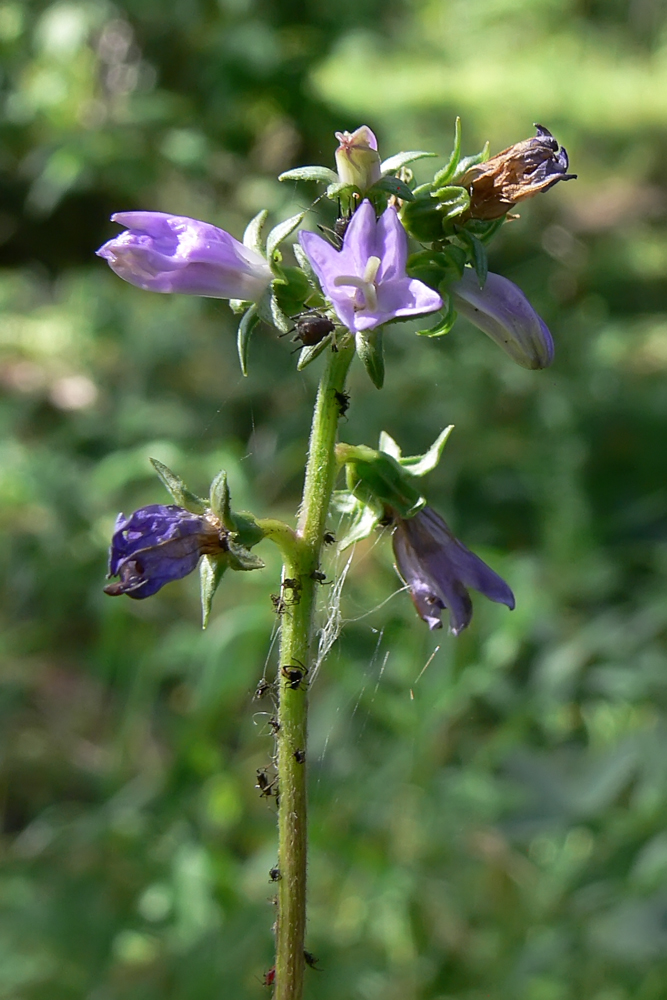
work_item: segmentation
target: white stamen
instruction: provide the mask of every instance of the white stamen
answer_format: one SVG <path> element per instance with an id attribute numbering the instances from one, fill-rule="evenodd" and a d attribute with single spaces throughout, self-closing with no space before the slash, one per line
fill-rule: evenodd
<path id="1" fill-rule="evenodd" d="M 370 256 L 365 267 L 363 279 L 353 275 L 339 275 L 334 278 L 334 285 L 338 287 L 345 286 L 354 287 L 361 293 L 363 300 L 363 305 L 358 306 L 355 301 L 355 309 L 359 311 L 366 309 L 373 311 L 377 310 L 378 301 L 375 280 L 382 261 L 378 256 Z"/>

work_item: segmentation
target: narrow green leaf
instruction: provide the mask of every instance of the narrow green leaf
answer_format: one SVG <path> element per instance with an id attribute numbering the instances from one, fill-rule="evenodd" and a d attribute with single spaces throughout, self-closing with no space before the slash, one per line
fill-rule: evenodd
<path id="1" fill-rule="evenodd" d="M 329 184 L 338 182 L 338 176 L 336 172 L 331 169 L 324 166 L 315 165 L 295 168 L 279 174 L 278 181 L 314 181 Z"/>
<path id="2" fill-rule="evenodd" d="M 403 166 L 420 159 L 430 157 L 434 157 L 439 155 L 433 152 L 421 151 L 406 151 L 393 155 L 381 163 L 381 171 L 383 175 L 389 174 L 398 170 Z"/>
<path id="3" fill-rule="evenodd" d="M 264 242 L 262 238 L 261 232 L 268 216 L 268 211 L 263 209 L 248 223 L 243 236 L 243 244 L 247 247 L 264 256 Z"/>
<path id="4" fill-rule="evenodd" d="M 183 480 L 157 459 L 149 458 L 151 463 L 157 474 L 177 505 L 197 514 L 203 514 L 208 508 L 207 501 L 193 493 L 188 489 Z"/>
<path id="5" fill-rule="evenodd" d="M 439 171 L 436 174 L 433 181 L 434 187 L 442 186 L 448 183 L 453 177 L 459 164 L 461 151 L 461 119 L 457 116 L 455 124 L 455 138 L 454 147 L 447 164 Z"/>
<path id="6" fill-rule="evenodd" d="M 248 373 L 247 365 L 248 349 L 251 336 L 260 319 L 256 305 L 252 305 L 247 311 L 242 318 L 238 328 L 237 341 L 237 348 L 241 370 L 243 375 L 247 377 Z"/>
<path id="7" fill-rule="evenodd" d="M 287 219 L 280 223 L 271 230 L 267 239 L 267 257 L 270 262 L 276 250 L 280 243 L 284 241 L 291 233 L 295 231 L 304 219 L 306 212 L 302 212 Z"/>

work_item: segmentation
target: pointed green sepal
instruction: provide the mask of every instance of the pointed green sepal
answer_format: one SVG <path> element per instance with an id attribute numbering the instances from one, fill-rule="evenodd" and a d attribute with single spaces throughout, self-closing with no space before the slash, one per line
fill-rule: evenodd
<path id="1" fill-rule="evenodd" d="M 434 187 L 441 187 L 449 183 L 455 174 L 460 161 L 462 132 L 461 131 L 461 119 L 457 116 L 455 123 L 455 138 L 454 147 L 449 160 L 447 164 L 439 171 L 435 175 L 433 183 Z"/>
<path id="2" fill-rule="evenodd" d="M 385 373 L 383 343 L 383 334 L 381 326 L 369 331 L 360 331 L 355 334 L 356 351 L 374 385 L 379 389 L 383 386 Z"/>
<path id="3" fill-rule="evenodd" d="M 331 169 L 324 166 L 314 165 L 291 169 L 280 174 L 278 178 L 279 181 L 311 181 L 329 184 L 338 183 L 338 174 Z"/>
<path id="4" fill-rule="evenodd" d="M 295 231 L 304 219 L 306 212 L 301 212 L 280 223 L 271 230 L 267 238 L 267 259 L 271 265 L 276 251 L 280 243 L 284 241 L 291 233 Z"/>
<path id="5" fill-rule="evenodd" d="M 157 459 L 149 458 L 150 462 L 164 485 L 172 497 L 176 505 L 197 514 L 203 514 L 209 508 L 206 500 L 198 496 L 188 489 L 183 480 Z"/>
<path id="6" fill-rule="evenodd" d="M 214 479 L 211 484 L 210 491 L 210 508 L 219 519 L 228 531 L 236 531 L 236 525 L 231 513 L 230 498 L 230 493 L 227 478 L 227 473 L 223 469 Z"/>
<path id="7" fill-rule="evenodd" d="M 439 463 L 445 446 L 455 425 L 449 425 L 443 430 L 424 455 L 402 457 L 400 453 L 394 456 L 401 466 L 414 476 L 421 477 L 433 471 Z M 384 451 L 382 434 L 380 440 L 380 448 Z M 394 441 L 394 448 L 399 448 Z"/>
<path id="8" fill-rule="evenodd" d="M 484 288 L 488 274 L 488 261 L 486 247 L 479 239 L 467 230 L 463 230 L 458 233 L 458 237 L 465 245 L 468 250 L 470 260 L 476 272 L 480 288 Z"/>
<path id="9" fill-rule="evenodd" d="M 204 555 L 199 564 L 202 613 L 202 628 L 206 629 L 209 621 L 213 597 L 227 568 L 228 564 L 225 558 Z"/>
<path id="10" fill-rule="evenodd" d="M 263 256 L 265 252 L 264 242 L 262 236 L 262 229 L 268 216 L 268 210 L 263 209 L 248 223 L 243 236 L 243 245 Z"/>
<path id="11" fill-rule="evenodd" d="M 227 556 L 229 568 L 236 571 L 250 571 L 264 568 L 265 564 L 263 560 L 257 556 L 244 546 L 230 537 L 228 541 L 228 552 Z"/>
<path id="12" fill-rule="evenodd" d="M 248 372 L 248 350 L 251 337 L 254 330 L 260 321 L 257 305 L 253 304 L 244 314 L 239 325 L 237 335 L 237 348 L 240 366 L 243 376 L 247 378 Z"/>
<path id="13" fill-rule="evenodd" d="M 437 153 L 425 151 L 406 151 L 393 155 L 382 162 L 381 167 L 382 175 L 394 173 L 404 166 L 420 159 L 437 156 Z"/>

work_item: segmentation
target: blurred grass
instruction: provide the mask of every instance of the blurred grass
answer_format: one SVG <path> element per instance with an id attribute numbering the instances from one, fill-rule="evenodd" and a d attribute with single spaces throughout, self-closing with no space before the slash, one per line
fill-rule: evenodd
<path id="1" fill-rule="evenodd" d="M 288 346 L 264 330 L 252 342 L 250 378 L 238 373 L 232 317 L 224 303 L 147 295 L 118 281 L 91 254 L 111 234 L 110 212 L 140 207 L 201 216 L 240 235 L 247 219 L 266 203 L 277 220 L 307 203 L 309 192 L 276 183 L 275 174 L 293 164 L 332 160 L 334 129 L 374 126 L 385 155 L 404 147 L 449 151 L 455 113 L 463 114 L 465 149 L 504 148 L 542 121 L 567 147 L 579 179 L 527 204 L 496 244 L 491 267 L 520 283 L 555 332 L 557 363 L 543 374 L 521 371 L 462 321 L 442 342 L 423 342 L 397 327 L 389 337 L 387 387 L 379 394 L 355 368 L 345 438 L 372 444 L 386 428 L 409 453 L 423 449 L 447 422 L 457 424 L 430 497 L 462 538 L 510 581 L 518 597 L 515 613 L 477 601 L 472 629 L 458 639 L 429 635 L 396 585 L 386 539 L 358 547 L 343 604 L 345 631 L 312 688 L 310 946 L 324 971 L 309 973 L 309 996 L 372 1000 L 664 1000 L 667 907 L 666 405 L 667 315 L 665 204 L 667 24 L 659 0 L 556 0 L 268 5 L 248 0 L 0 3 L 0 381 L 3 616 L 1 669 L 3 860 L 0 888 L 1 1000 L 178 1000 L 257 996 L 272 958 L 269 868 L 275 861 L 274 816 L 252 786 L 271 749 L 264 704 L 250 699 L 266 662 L 275 667 L 270 601 L 279 569 L 270 549 L 266 573 L 235 576 L 220 589 L 209 631 L 200 633 L 195 579 L 171 585 L 150 602 L 110 601 L 101 594 L 109 533 L 116 512 L 164 499 L 146 459 L 154 454 L 199 489 L 224 465 L 237 505 L 291 517 L 297 504 L 316 370 L 296 374 Z M 329 552 L 326 571 L 340 573 L 345 560 Z"/>

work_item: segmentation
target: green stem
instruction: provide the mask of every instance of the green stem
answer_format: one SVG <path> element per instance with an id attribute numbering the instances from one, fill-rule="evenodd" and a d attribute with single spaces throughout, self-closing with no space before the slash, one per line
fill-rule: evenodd
<path id="1" fill-rule="evenodd" d="M 306 910 L 307 818 L 306 773 L 308 671 L 312 664 L 316 580 L 313 575 L 318 568 L 326 521 L 336 474 L 335 447 L 340 408 L 336 393 L 343 392 L 348 369 L 354 353 L 353 340 L 350 336 L 340 345 L 337 353 L 329 352 L 327 366 L 321 379 L 312 423 L 303 496 L 296 535 L 296 545 L 291 553 L 285 553 L 282 593 L 287 605 L 282 616 L 280 663 L 278 675 L 279 700 L 277 762 L 279 795 L 279 880 L 275 1000 L 302 1000 Z"/>

